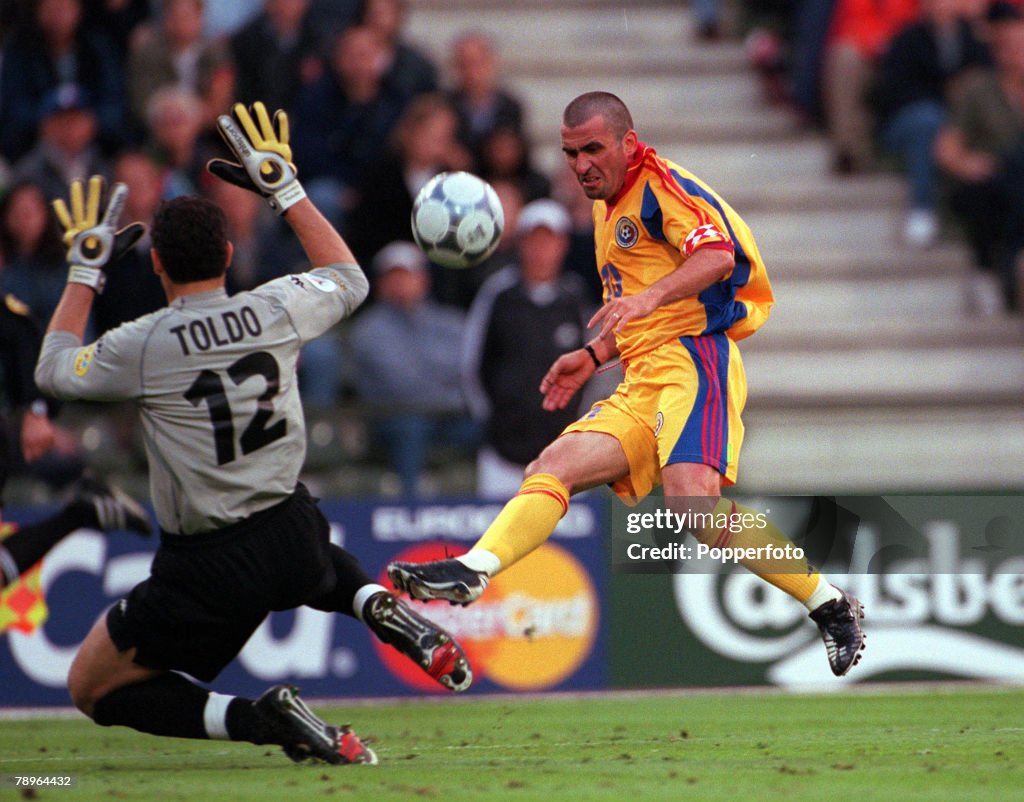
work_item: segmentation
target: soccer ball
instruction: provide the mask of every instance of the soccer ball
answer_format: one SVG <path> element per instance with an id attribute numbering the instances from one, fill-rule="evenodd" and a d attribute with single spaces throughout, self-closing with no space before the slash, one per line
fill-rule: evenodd
<path id="1" fill-rule="evenodd" d="M 451 268 L 468 268 L 480 263 L 492 253 L 498 245 L 504 226 L 504 213 L 500 200 L 491 185 L 475 175 L 465 172 L 444 172 L 433 177 L 420 191 L 414 201 L 411 219 L 412 234 L 417 244 L 432 262 Z"/>

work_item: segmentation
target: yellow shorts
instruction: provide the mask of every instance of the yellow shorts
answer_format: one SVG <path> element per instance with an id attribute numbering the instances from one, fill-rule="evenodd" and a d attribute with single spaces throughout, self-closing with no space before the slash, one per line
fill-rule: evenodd
<path id="1" fill-rule="evenodd" d="M 635 504 L 661 483 L 661 469 L 668 464 L 688 462 L 710 465 L 722 475 L 724 485 L 735 484 L 739 454 L 744 432 L 741 416 L 747 393 L 745 375 L 738 348 L 724 333 L 675 339 L 628 363 L 624 379 L 610 398 L 595 403 L 583 417 L 568 426 L 563 432 L 601 432 L 615 437 L 623 447 L 629 464 L 629 474 L 611 487 L 626 503 Z"/>

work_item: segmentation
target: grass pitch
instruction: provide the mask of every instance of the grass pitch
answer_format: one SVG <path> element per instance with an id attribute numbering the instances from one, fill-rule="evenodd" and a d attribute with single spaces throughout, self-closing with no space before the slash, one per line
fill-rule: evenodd
<path id="1" fill-rule="evenodd" d="M 898 692 L 857 692 L 820 696 L 749 692 L 623 694 L 544 698 L 465 698 L 314 707 L 327 721 L 350 722 L 372 742 L 382 761 L 378 767 L 291 764 L 275 747 L 155 738 L 121 728 L 100 729 L 83 718 L 4 720 L 0 710 L 0 798 L 62 800 L 267 801 L 329 799 L 406 800 L 499 800 L 559 802 L 563 800 L 823 800 L 1024 800 L 1024 689 L 940 688 Z M 76 786 L 23 792 L 12 786 L 13 774 L 72 775 Z"/>

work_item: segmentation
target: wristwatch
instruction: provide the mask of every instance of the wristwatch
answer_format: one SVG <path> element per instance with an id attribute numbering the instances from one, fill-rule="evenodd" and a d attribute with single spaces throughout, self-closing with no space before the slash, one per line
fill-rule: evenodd
<path id="1" fill-rule="evenodd" d="M 48 416 L 48 407 L 47 403 L 44 399 L 40 398 L 33 401 L 27 410 L 33 415 L 46 417 Z"/>

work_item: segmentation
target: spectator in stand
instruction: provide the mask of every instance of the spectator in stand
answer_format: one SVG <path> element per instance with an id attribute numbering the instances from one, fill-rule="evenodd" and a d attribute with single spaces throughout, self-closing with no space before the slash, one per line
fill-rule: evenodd
<path id="1" fill-rule="evenodd" d="M 506 180 L 520 184 L 525 202 L 531 202 L 538 199 L 551 196 L 551 183 L 547 176 L 533 166 L 531 148 L 523 131 L 507 126 L 500 126 L 495 128 L 485 136 L 481 143 L 478 171 L 481 176 L 490 182 Z"/>
<path id="2" fill-rule="evenodd" d="M 696 25 L 696 35 L 699 40 L 708 41 L 717 41 L 721 36 L 721 24 L 722 12 L 720 0 L 695 0 L 691 3 Z"/>
<path id="3" fill-rule="evenodd" d="M 949 121 L 937 136 L 935 153 L 937 162 L 950 181 L 950 201 L 953 212 L 962 223 L 978 269 L 972 289 L 975 308 L 984 314 L 1020 310 L 1018 259 L 1024 247 L 1024 13 L 1009 3 L 996 3 L 990 13 L 991 41 L 996 65 L 994 70 L 977 71 L 966 78 L 954 97 Z"/>
<path id="4" fill-rule="evenodd" d="M 436 92 L 439 88 L 438 71 L 434 62 L 418 48 L 403 39 L 403 32 L 407 9 L 407 0 L 360 0 L 361 7 L 357 18 L 359 23 L 367 26 L 378 32 L 383 44 L 383 79 L 386 89 L 393 94 L 409 99 L 420 94 Z"/>
<path id="5" fill-rule="evenodd" d="M 204 27 L 204 35 L 210 39 L 228 40 L 260 14 L 263 4 L 262 0 L 205 0 Z"/>
<path id="6" fill-rule="evenodd" d="M 460 117 L 459 138 L 479 163 L 481 145 L 485 137 L 497 127 L 508 127 L 521 132 L 524 128 L 524 112 L 521 100 L 499 84 L 499 60 L 495 43 L 491 37 L 481 32 L 469 32 L 461 35 L 454 42 L 452 53 L 454 85 L 448 94 Z"/>
<path id="7" fill-rule="evenodd" d="M 331 39 L 347 27 L 356 21 L 362 0 L 312 0 L 311 13 L 315 28 Z"/>
<path id="8" fill-rule="evenodd" d="M 830 33 L 825 46 L 822 93 L 826 124 L 833 146 L 833 170 L 841 175 L 861 172 L 873 166 L 873 123 L 868 94 L 874 83 L 878 60 L 894 35 L 919 17 L 918 0 L 839 0 L 834 11 Z"/>
<path id="9" fill-rule="evenodd" d="M 515 239 L 515 227 L 518 214 L 524 203 L 522 189 L 518 183 L 506 180 L 495 180 L 492 185 L 501 203 L 504 214 L 504 229 L 497 248 L 489 257 L 472 267 L 455 270 L 432 265 L 432 294 L 440 303 L 468 310 L 481 286 L 491 275 L 516 262 Z"/>
<path id="10" fill-rule="evenodd" d="M 568 211 L 554 200 L 540 199 L 523 206 L 515 229 L 519 262 L 493 275 L 483 284 L 470 309 L 462 352 L 463 383 L 470 409 L 483 431 L 483 443 L 477 455 L 477 493 L 485 498 L 506 501 L 517 493 L 522 483 L 525 467 L 578 416 L 579 395 L 561 411 L 545 412 L 539 386 L 552 361 L 568 350 L 584 346 L 584 307 L 581 282 L 561 272 L 572 226 Z"/>
<path id="11" fill-rule="evenodd" d="M 203 33 L 204 0 L 163 0 L 159 21 L 142 27 L 133 38 L 127 65 L 127 79 L 130 108 L 134 123 L 141 129 L 144 125 L 147 106 L 157 90 L 167 86 L 174 86 L 192 92 L 203 101 L 203 127 L 212 131 L 218 115 L 230 106 L 234 96 L 234 73 L 227 48 L 220 41 L 205 39 Z"/>
<path id="12" fill-rule="evenodd" d="M 909 185 L 909 208 L 902 230 L 903 240 L 912 247 L 923 248 L 934 244 L 938 234 L 939 175 L 933 154 L 935 137 L 947 118 L 947 101 L 954 82 L 970 68 L 990 64 L 990 52 L 976 32 L 976 21 L 965 17 L 963 0 L 922 0 L 923 17 L 920 21 L 907 27 L 893 39 L 880 64 L 875 99 L 881 145 L 900 159 Z"/>
<path id="13" fill-rule="evenodd" d="M 420 95 L 410 103 L 395 127 L 388 152 L 366 170 L 357 187 L 356 202 L 349 219 L 346 238 L 360 263 L 367 264 L 380 249 L 394 240 L 407 240 L 410 235 L 410 219 L 415 196 L 432 177 L 443 171 L 468 167 L 468 156 L 456 140 L 457 116 L 448 101 L 439 94 Z"/>
<path id="14" fill-rule="evenodd" d="M 82 27 L 82 0 L 38 0 L 30 22 L 18 27 L 4 47 L 3 69 L 0 73 L 0 151 L 12 164 L 29 151 L 35 143 L 45 106 L 45 100 L 63 87 L 73 85 L 88 93 L 97 123 L 97 139 L 108 153 L 122 145 L 125 111 L 122 86 L 123 72 L 116 46 L 99 31 Z"/>
<path id="15" fill-rule="evenodd" d="M 250 290 L 285 272 L 291 272 L 294 265 L 301 268 L 302 253 L 298 246 L 277 250 L 281 244 L 276 235 L 279 218 L 259 196 L 227 182 L 210 182 L 206 195 L 223 210 L 226 218 L 228 237 L 233 247 L 232 257 L 226 277 L 226 286 L 229 294 Z"/>
<path id="16" fill-rule="evenodd" d="M 156 91 L 150 100 L 146 111 L 147 129 L 146 148 L 164 169 L 163 199 L 168 200 L 183 195 L 199 193 L 206 182 L 205 162 L 220 152 L 220 142 L 211 134 L 204 134 L 204 108 L 201 100 L 194 92 L 172 85 L 168 85 Z"/>
<path id="17" fill-rule="evenodd" d="M 377 33 L 366 26 L 351 26 L 338 35 L 332 47 L 329 69 L 320 79 L 302 88 L 294 104 L 292 146 L 295 162 L 303 165 L 305 189 L 329 219 L 343 224 L 353 205 L 356 185 L 365 170 L 384 156 L 392 132 L 403 110 L 401 99 L 387 92 L 382 81 L 381 68 L 383 48 Z"/>
<path id="18" fill-rule="evenodd" d="M 33 181 L 43 189 L 47 199 L 51 200 L 66 192 L 67 183 L 72 179 L 85 175 L 99 174 L 109 178 L 109 164 L 102 154 L 97 140 L 99 123 L 96 111 L 86 90 L 78 86 L 67 84 L 54 89 L 44 97 L 39 113 L 40 120 L 37 143 L 14 166 L 12 176 L 14 180 Z M 9 71 L 5 60 L 4 75 Z"/>
<path id="19" fill-rule="evenodd" d="M 150 254 L 151 240 L 147 231 L 123 257 L 105 268 L 107 280 L 104 292 L 97 296 L 92 309 L 94 333 L 97 337 L 121 324 L 166 306 L 166 298 L 161 284 L 154 272 Z M 124 183 L 129 189 L 123 214 L 124 218 L 148 222 L 152 220 L 163 194 L 163 169 L 150 155 L 140 150 L 128 149 L 117 156 L 113 169 L 113 181 Z"/>
<path id="20" fill-rule="evenodd" d="M 790 102 L 792 92 L 788 82 L 793 52 L 794 33 L 797 21 L 797 9 L 793 0 L 750 0 L 741 4 L 740 28 L 744 33 L 743 46 L 751 66 L 758 75 L 762 96 L 766 102 L 775 105 Z"/>
<path id="21" fill-rule="evenodd" d="M 38 321 L 47 320 L 58 302 L 67 278 L 66 251 L 56 219 L 51 212 L 48 199 L 40 186 L 31 182 L 18 182 L 11 187 L 0 202 L 0 285 L 0 295 L 12 294 L 28 306 L 33 318 Z"/>
<path id="22" fill-rule="evenodd" d="M 598 309 L 602 302 L 603 288 L 596 260 L 594 240 L 593 202 L 587 197 L 574 172 L 565 164 L 554 175 L 552 197 L 566 208 L 571 219 L 570 246 L 564 262 L 564 270 L 583 282 L 584 298 L 589 308 L 587 319 Z"/>
<path id="23" fill-rule="evenodd" d="M 248 104 L 260 100 L 269 108 L 291 109 L 302 87 L 320 78 L 324 71 L 323 54 L 325 35 L 314 23 L 310 0 L 265 0 L 262 12 L 231 37 L 230 47 L 236 70 L 236 100 Z"/>
<path id="24" fill-rule="evenodd" d="M 131 40 L 138 27 L 149 20 L 153 14 L 152 3 L 148 0 L 84 0 L 84 22 L 89 28 L 101 31 L 109 38 L 116 48 L 119 61 L 123 64 L 127 58 Z"/>
<path id="25" fill-rule="evenodd" d="M 803 124 L 818 125 L 823 117 L 821 98 L 821 80 L 825 43 L 831 26 L 836 0 L 801 0 L 796 3 L 789 2 L 789 11 L 778 10 L 779 5 L 785 6 L 786 2 L 766 3 L 762 5 L 775 6 L 775 16 L 781 20 L 783 41 L 787 43 L 782 53 L 775 54 L 776 62 L 782 61 L 781 68 L 785 75 L 783 101 L 790 104 Z"/>
<path id="26" fill-rule="evenodd" d="M 430 277 L 425 256 L 412 242 L 395 241 L 384 248 L 374 258 L 371 266 L 376 303 L 354 319 L 350 339 L 355 390 L 359 398 L 381 413 L 375 420 L 375 430 L 387 450 L 392 468 L 397 473 L 403 493 L 409 497 L 420 494 L 431 447 L 443 444 L 475 449 L 479 441 L 479 431 L 467 411 L 461 387 L 458 343 L 462 341 L 465 321 L 462 311 L 438 304 L 429 298 Z"/>

